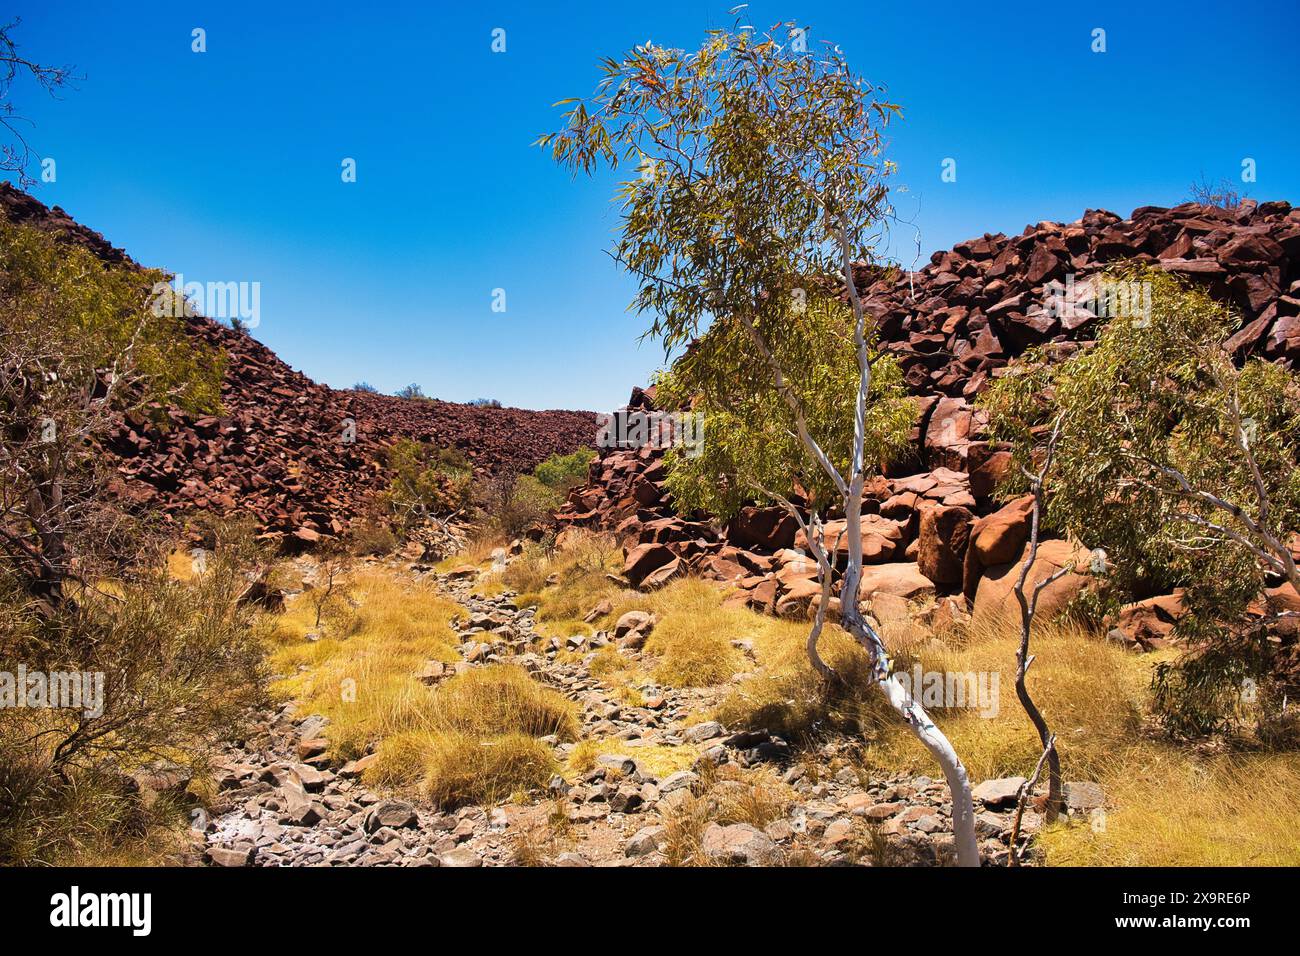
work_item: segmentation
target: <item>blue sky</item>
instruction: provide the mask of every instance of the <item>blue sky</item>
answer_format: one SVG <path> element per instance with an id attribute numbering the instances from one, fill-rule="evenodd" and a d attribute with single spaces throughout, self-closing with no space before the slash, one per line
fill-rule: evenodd
<path id="1" fill-rule="evenodd" d="M 456 402 L 487 396 L 520 407 L 612 409 L 663 360 L 626 307 L 632 287 L 605 254 L 617 224 L 610 176 L 573 180 L 530 143 L 557 122 L 556 99 L 591 92 L 598 59 L 644 41 L 696 47 L 707 28 L 729 24 L 728 3 L 312 3 L 295 14 L 274 3 L 105 3 L 11 0 L 5 6 L 24 21 L 14 35 L 27 56 L 76 66 L 85 79 L 56 101 L 25 84 L 13 90 L 37 154 L 57 160 L 57 181 L 34 190 L 139 259 L 196 280 L 260 282 L 262 319 L 254 334 L 294 367 L 336 387 L 367 380 L 386 392 L 415 381 L 429 394 Z M 1181 202 L 1197 178 L 1239 177 L 1243 158 L 1255 159 L 1258 181 L 1245 187 L 1254 198 L 1300 200 L 1297 38 L 1300 16 L 1295 3 L 877 4 L 781 0 L 748 6 L 756 25 L 794 18 L 842 45 L 852 65 L 904 106 L 905 121 L 890 129 L 890 152 L 908 189 L 899 211 L 916 217 L 924 255 L 986 231 L 1014 232 L 1043 219 L 1073 220 L 1091 206 L 1126 214 L 1139 205 Z M 357 182 L 341 182 L 342 158 L 357 159 Z M 206 29 L 207 53 L 190 52 L 194 27 Z M 957 182 L 940 182 L 941 163 L 957 160 Z M 506 53 L 491 52 L 491 31 L 505 29 Z M 1106 30 L 1106 53 L 1091 52 L 1093 29 Z M 506 312 L 491 310 L 496 288 L 506 291 Z M 911 236 L 897 252 L 912 259 Z"/>

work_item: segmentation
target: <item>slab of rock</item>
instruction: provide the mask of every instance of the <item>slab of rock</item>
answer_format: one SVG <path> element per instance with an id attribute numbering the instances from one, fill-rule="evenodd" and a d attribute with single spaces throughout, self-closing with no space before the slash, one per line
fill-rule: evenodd
<path id="1" fill-rule="evenodd" d="M 1037 620 L 1050 620 L 1062 612 L 1070 602 L 1084 590 L 1089 580 L 1090 552 L 1064 540 L 1040 541 L 1036 559 L 1025 582 L 1027 589 L 1072 561 L 1078 570 L 1068 572 L 1043 590 L 1039 596 Z M 1020 609 L 1014 591 L 1021 569 L 1020 560 L 985 568 L 981 575 L 975 595 L 972 616 L 974 622 L 1019 622 Z"/>
<path id="2" fill-rule="evenodd" d="M 868 600 L 878 593 L 882 593 L 910 599 L 918 599 L 934 593 L 934 582 L 923 574 L 917 563 L 891 563 L 891 564 L 864 566 L 860 593 Z"/>
<path id="3" fill-rule="evenodd" d="M 938 505 L 922 509 L 919 527 L 918 544 L 918 571 L 937 584 L 957 584 L 962 582 L 964 559 L 973 515 L 966 507 Z"/>
<path id="4" fill-rule="evenodd" d="M 1105 794 L 1103 788 L 1095 782 L 1065 781 L 1062 786 L 1065 804 L 1073 812 L 1085 812 L 1105 807 Z"/>
<path id="5" fill-rule="evenodd" d="M 1027 782 L 1025 777 L 1015 776 L 984 781 L 972 790 L 972 798 L 990 807 L 1001 807 L 1014 806 L 1020 788 Z"/>
<path id="6" fill-rule="evenodd" d="M 658 825 L 644 827 L 635 833 L 627 842 L 625 846 L 625 854 L 630 857 L 642 857 L 654 852 L 662 845 L 666 832 L 666 827 Z"/>

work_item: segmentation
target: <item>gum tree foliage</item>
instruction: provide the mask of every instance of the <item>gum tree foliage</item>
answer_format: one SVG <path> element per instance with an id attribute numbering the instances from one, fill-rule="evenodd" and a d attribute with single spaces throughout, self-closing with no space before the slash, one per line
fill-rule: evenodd
<path id="1" fill-rule="evenodd" d="M 704 510 L 725 520 L 753 500 L 800 501 L 809 513 L 823 515 L 840 502 L 836 484 L 804 447 L 789 405 L 777 389 L 767 364 L 753 361 L 748 333 L 736 323 L 715 323 L 657 381 L 657 401 L 667 409 L 691 410 L 704 416 L 706 438 L 694 456 L 682 445 L 668 450 L 668 487 L 680 508 Z M 787 311 L 781 336 L 772 337 L 773 356 L 785 371 L 786 384 L 804 411 L 808 428 L 841 475 L 852 467 L 855 405 L 859 376 L 851 310 L 833 299 L 819 298 L 803 309 Z M 906 398 L 900 369 L 891 356 L 877 351 L 870 342 L 871 393 L 865 408 L 864 459 L 869 462 L 885 462 L 906 447 L 915 407 Z"/>
<path id="2" fill-rule="evenodd" d="M 1027 468 L 1051 421 L 1060 421 L 1055 460 L 1047 494 L 1052 525 L 1105 552 L 1104 587 L 1115 600 L 1185 588 L 1186 614 L 1177 629 L 1196 649 L 1175 666 L 1159 669 L 1156 679 L 1157 701 L 1172 729 L 1192 733 L 1218 729 L 1237 698 L 1243 679 L 1264 680 L 1270 664 L 1269 629 L 1290 612 L 1278 607 L 1254 624 L 1242 624 L 1247 607 L 1266 587 L 1285 582 L 1300 591 L 1300 578 L 1292 552 L 1300 522 L 1300 383 L 1285 367 L 1256 358 L 1239 365 L 1220 347 L 1239 322 L 1228 309 L 1165 273 L 1153 270 L 1117 272 L 1118 281 L 1151 282 L 1151 315 L 1111 318 L 1094 346 L 1065 361 L 1052 362 L 1042 350 L 1031 352 L 985 395 L 996 434 L 1013 442 L 1017 464 Z"/>
<path id="3" fill-rule="evenodd" d="M 712 32 L 697 51 L 674 50 L 648 43 L 601 63 L 601 78 L 590 100 L 568 100 L 563 128 L 538 140 L 573 172 L 633 164 L 639 174 L 620 186 L 622 230 L 611 254 L 639 284 L 631 309 L 651 316 L 647 332 L 670 352 L 701 339 L 678 374 L 678 399 L 698 389 L 718 421 L 705 421 L 705 445 L 724 444 L 712 462 L 737 471 L 716 476 L 737 496 L 760 485 L 805 525 L 828 598 L 831 574 L 819 512 L 806 516 L 792 499 L 794 475 L 802 475 L 820 491 L 830 487 L 848 522 L 848 557 L 841 581 L 842 625 L 867 650 L 875 683 L 943 767 L 954 798 L 953 820 L 959 863 L 979 865 L 967 773 L 948 741 L 897 678 L 882 642 L 859 608 L 862 551 L 860 520 L 864 482 L 877 452 L 892 442 L 894 417 L 877 406 L 897 384 L 873 348 L 871 328 L 854 277 L 854 262 L 871 259 L 889 212 L 882 130 L 899 109 L 852 72 L 836 46 L 805 52 L 795 23 L 782 23 L 761 34 L 746 26 Z M 818 299 L 848 294 L 847 338 L 823 334 L 834 319 L 833 307 Z M 807 644 L 811 661 L 823 677 L 833 677 L 815 648 L 829 600 L 822 601 Z M 824 386 L 843 386 L 846 400 L 828 400 Z M 847 351 L 855 360 L 847 368 L 838 358 Z M 802 303 L 807 319 L 792 318 Z"/>
<path id="4" fill-rule="evenodd" d="M 58 603 L 64 581 L 125 547 L 113 534 L 123 529 L 122 516 L 104 493 L 108 477 L 96 449 L 123 411 L 156 411 L 162 402 L 196 412 L 217 409 L 222 375 L 222 358 L 188 340 L 179 319 L 155 314 L 151 292 L 165 274 L 104 263 L 82 247 L 59 242 L 39 230 L 0 219 L 0 504 L 0 553 L 5 559 L 5 570 L 36 598 Z"/>

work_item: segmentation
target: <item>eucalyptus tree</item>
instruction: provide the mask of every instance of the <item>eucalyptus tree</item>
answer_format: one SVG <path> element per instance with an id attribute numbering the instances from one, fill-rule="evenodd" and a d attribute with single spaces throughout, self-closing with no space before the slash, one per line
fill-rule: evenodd
<path id="1" fill-rule="evenodd" d="M 890 214 L 883 130 L 900 109 L 850 70 L 840 49 L 825 43 L 817 53 L 806 50 L 806 31 L 788 22 L 761 34 L 746 26 L 711 32 L 699 50 L 683 51 L 648 42 L 601 64 L 602 75 L 591 98 L 567 100 L 563 128 L 537 141 L 573 172 L 634 165 L 639 174 L 620 185 L 621 231 L 611 254 L 638 283 L 631 309 L 650 316 L 647 335 L 661 342 L 667 354 L 693 343 L 668 382 L 684 401 L 697 399 L 707 412 L 705 452 L 692 467 L 695 485 L 719 486 L 732 505 L 755 496 L 784 504 L 804 528 L 828 599 L 832 572 L 822 517 L 832 505 L 846 518 L 847 559 L 840 583 L 841 626 L 867 650 L 875 684 L 942 767 L 952 794 L 954 833 L 959 864 L 979 865 L 968 776 L 952 745 L 896 676 L 882 640 L 859 606 L 863 558 L 861 522 L 864 487 L 878 454 L 896 442 L 903 414 L 897 368 L 878 352 L 859 284 L 870 272 Z M 822 600 L 809 638 L 809 656 L 820 673 L 832 676 L 815 647 L 830 600 Z M 679 493 L 694 480 L 686 475 L 673 479 Z"/>
<path id="2" fill-rule="evenodd" d="M 1300 378 L 1280 365 L 1256 357 L 1239 364 L 1222 348 L 1239 318 L 1209 296 L 1158 270 L 1121 270 L 1106 281 L 1149 284 L 1150 310 L 1111 317 L 1093 346 L 1059 362 L 1047 349 L 1030 352 L 984 396 L 995 433 L 1012 442 L 1022 475 L 1030 471 L 1047 432 L 1056 434 L 1052 476 L 1046 493 L 1053 526 L 1105 554 L 1104 585 L 1115 594 L 1158 593 L 1182 586 L 1186 613 L 1176 626 L 1193 651 L 1174 666 L 1157 669 L 1157 702 L 1173 730 L 1216 730 L 1238 696 L 1242 681 L 1266 677 L 1271 657 L 1270 627 L 1297 611 L 1279 605 L 1245 627 L 1243 615 L 1270 583 L 1286 583 L 1300 593 L 1300 574 L 1294 552 L 1300 545 Z"/>

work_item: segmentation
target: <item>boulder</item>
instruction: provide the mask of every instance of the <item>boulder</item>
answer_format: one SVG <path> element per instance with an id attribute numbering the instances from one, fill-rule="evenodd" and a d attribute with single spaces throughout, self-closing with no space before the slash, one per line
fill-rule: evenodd
<path id="1" fill-rule="evenodd" d="M 780 860 L 780 852 L 776 844 L 764 833 L 752 825 L 741 823 L 724 826 L 716 823 L 711 823 L 705 828 L 701 841 L 701 849 L 706 860 L 713 865 L 726 865 L 761 866 L 778 864 Z"/>
<path id="2" fill-rule="evenodd" d="M 966 507 L 937 505 L 922 509 L 918 537 L 918 565 L 920 572 L 936 584 L 958 584 L 962 582 L 964 556 L 967 548 L 969 531 L 973 516 Z"/>
<path id="3" fill-rule="evenodd" d="M 916 563 L 893 563 L 881 565 L 864 566 L 860 594 L 863 599 L 869 600 L 879 593 L 887 594 L 909 599 L 919 599 L 934 594 L 934 582 L 923 574 Z"/>
<path id="4" fill-rule="evenodd" d="M 972 616 L 974 624 L 1019 623 L 1020 609 L 1014 590 L 1020 574 L 1023 557 L 1015 561 L 988 567 L 981 573 L 975 595 Z M 1088 568 L 1091 554 L 1078 545 L 1064 540 L 1040 541 L 1035 561 L 1026 580 L 1026 597 L 1035 584 L 1071 562 L 1075 568 Z M 1088 575 L 1073 569 L 1044 589 L 1039 596 L 1036 620 L 1049 620 L 1062 612 L 1070 602 L 1084 590 L 1089 580 Z"/>
<path id="5" fill-rule="evenodd" d="M 649 543 L 638 545 L 626 553 L 623 573 L 625 578 L 635 586 L 641 586 L 642 582 L 654 572 L 677 561 L 677 555 L 667 545 Z"/>
<path id="6" fill-rule="evenodd" d="M 1019 776 L 1010 777 L 987 780 L 974 787 L 972 791 L 973 799 L 982 803 L 989 807 L 1014 807 L 1021 787 L 1027 782 L 1025 777 Z"/>
<path id="7" fill-rule="evenodd" d="M 1030 519 L 1034 500 L 1032 495 L 1026 495 L 1011 502 L 991 514 L 973 521 L 968 531 L 968 544 L 963 561 L 963 589 L 968 599 L 973 599 L 984 568 L 1013 561 L 1021 554 L 1030 533 Z"/>
<path id="8" fill-rule="evenodd" d="M 1111 638 L 1147 651 L 1161 648 L 1167 643 L 1178 621 L 1186 612 L 1181 590 L 1172 594 L 1152 597 L 1127 605 L 1120 610 L 1108 634 Z"/>
<path id="9" fill-rule="evenodd" d="M 754 547 L 769 551 L 792 547 L 799 528 L 796 519 L 782 507 L 765 507 L 745 506 L 739 511 L 728 529 L 728 539 L 742 547 Z"/>

